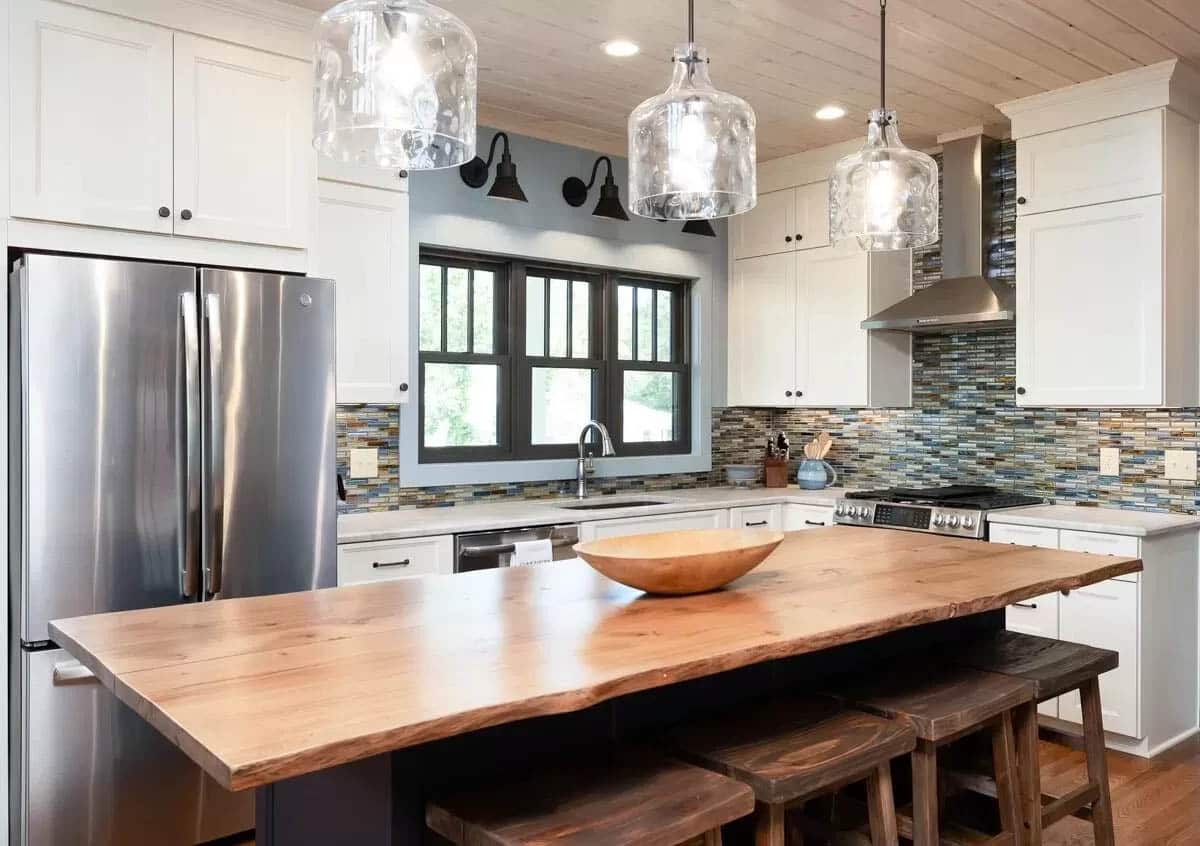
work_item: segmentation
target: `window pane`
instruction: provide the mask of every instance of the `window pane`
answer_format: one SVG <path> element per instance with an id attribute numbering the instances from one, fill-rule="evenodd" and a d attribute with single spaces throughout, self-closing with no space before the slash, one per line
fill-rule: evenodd
<path id="1" fill-rule="evenodd" d="M 495 446 L 498 441 L 498 388 L 499 368 L 493 365 L 426 363 L 424 373 L 424 438 L 426 447 L 469 446 Z"/>
<path id="2" fill-rule="evenodd" d="M 544 332 L 545 328 L 545 277 L 528 276 L 526 282 L 526 354 L 530 356 L 545 356 Z"/>
<path id="3" fill-rule="evenodd" d="M 592 371 L 588 369 L 554 368 L 536 368 L 532 369 L 531 390 L 531 443 L 536 444 L 567 444 L 576 442 L 582 428 L 592 417 Z"/>
<path id="4" fill-rule="evenodd" d="M 653 331 L 653 304 L 654 290 L 645 288 L 637 288 L 637 360 L 652 361 L 654 356 Z"/>
<path id="5" fill-rule="evenodd" d="M 639 442 L 659 442 L 676 440 L 675 424 L 676 418 L 676 382 L 678 374 L 660 372 L 628 371 L 624 373 L 623 394 L 623 440 L 630 443 Z"/>
<path id="6" fill-rule="evenodd" d="M 473 352 L 478 353 L 490 354 L 494 352 L 493 330 L 494 326 L 494 274 L 490 271 L 477 271 L 473 275 Z"/>
<path id="7" fill-rule="evenodd" d="M 572 358 L 589 358 L 591 353 L 589 344 L 590 330 L 590 286 L 586 281 L 576 280 L 572 282 Z"/>
<path id="8" fill-rule="evenodd" d="M 441 267 L 421 264 L 420 270 L 419 311 L 419 342 L 421 350 L 441 351 Z"/>
<path id="9" fill-rule="evenodd" d="M 549 311 L 549 349 L 548 356 L 565 357 L 567 353 L 567 338 L 568 324 L 567 301 L 568 280 L 562 279 L 551 279 Z"/>
<path id="10" fill-rule="evenodd" d="M 618 289 L 618 358 L 624 360 L 631 360 L 633 353 L 633 303 L 634 295 L 632 286 L 620 285 Z"/>
<path id="11" fill-rule="evenodd" d="M 446 321 L 446 351 L 451 352 L 468 352 L 468 316 L 469 272 L 467 268 L 447 268 Z"/>
<path id="12" fill-rule="evenodd" d="M 671 308 L 672 296 L 671 292 L 659 289 L 656 293 L 657 301 L 657 312 L 656 359 L 661 362 L 668 362 L 672 361 Z"/>

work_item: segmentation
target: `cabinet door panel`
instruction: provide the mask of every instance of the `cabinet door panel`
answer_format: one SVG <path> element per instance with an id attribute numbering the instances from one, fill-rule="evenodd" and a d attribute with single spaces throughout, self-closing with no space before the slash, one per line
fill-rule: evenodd
<path id="1" fill-rule="evenodd" d="M 343 544 L 338 547 L 338 586 L 439 574 L 453 573 L 453 538 L 449 536 L 426 537 L 386 541 Z"/>
<path id="2" fill-rule="evenodd" d="M 778 253 L 791 252 L 795 249 L 795 188 L 760 194 L 754 209 L 734 218 L 731 225 L 733 257 L 739 259 Z"/>
<path id="3" fill-rule="evenodd" d="M 1139 584 L 1111 580 L 1075 590 L 1060 599 L 1060 639 L 1118 651 L 1120 658 L 1119 667 L 1099 677 L 1104 725 L 1106 730 L 1131 737 L 1140 737 L 1138 706 L 1138 680 Z M 1059 717 L 1081 724 L 1082 718 L 1078 694 L 1072 693 L 1060 697 Z"/>
<path id="4" fill-rule="evenodd" d="M 823 181 L 802 186 L 796 190 L 796 249 L 803 250 L 829 246 L 829 226 L 828 183 Z"/>
<path id="5" fill-rule="evenodd" d="M 761 528 L 779 530 L 782 523 L 782 508 L 780 504 L 766 504 L 768 505 L 736 507 L 729 510 L 731 528 Z"/>
<path id="6" fill-rule="evenodd" d="M 729 526 L 729 512 L 725 509 L 714 510 L 591 522 L 582 524 L 580 528 L 580 540 L 584 541 L 614 537 L 651 533 L 694 529 L 725 528 Z"/>
<path id="7" fill-rule="evenodd" d="M 783 510 L 783 531 L 800 531 L 834 525 L 833 507 L 814 506 L 795 503 L 786 503 Z"/>
<path id="8" fill-rule="evenodd" d="M 803 394 L 798 404 L 819 407 L 868 405 L 868 334 L 859 324 L 868 316 L 869 254 L 864 252 L 843 253 L 827 248 L 798 255 L 797 336 L 798 356 L 797 366 L 798 380 Z"/>
<path id="9" fill-rule="evenodd" d="M 337 298 L 337 400 L 341 403 L 387 403 L 406 402 L 411 392 L 399 387 L 409 383 L 408 364 L 408 194 L 321 180 L 319 187 L 318 219 L 313 274 L 335 280 Z"/>
<path id="10" fill-rule="evenodd" d="M 12 36 L 12 144 L 11 209 L 14 216 L 97 226 L 170 233 L 172 219 L 158 215 L 160 207 L 172 208 L 172 34 L 167 30 L 87 9 L 41 0 L 13 4 Z"/>
<path id="11" fill-rule="evenodd" d="M 1017 221 L 1017 402 L 1024 405 L 1111 406 L 1161 404 L 1163 397 L 1162 198 L 1152 197 L 1022 217 Z"/>
<path id="12" fill-rule="evenodd" d="M 307 246 L 309 209 L 315 187 L 315 157 L 311 144 L 311 71 L 308 63 L 193 36 L 176 33 L 174 45 L 175 85 L 175 234 L 292 247 Z M 183 219 L 183 210 L 190 212 L 190 219 Z"/>
<path id="13" fill-rule="evenodd" d="M 747 405 L 786 406 L 794 403 L 794 397 L 787 394 L 797 388 L 795 367 L 796 345 L 796 268 L 794 254 L 790 253 L 736 260 L 730 287 L 729 314 L 729 399 L 731 404 Z"/>
<path id="14" fill-rule="evenodd" d="M 1059 638 L 1059 594 L 1051 593 L 1013 604 L 1006 609 L 1006 628 L 1011 631 L 1055 639 Z M 1037 709 L 1040 714 L 1055 717 L 1059 716 L 1059 697 L 1040 702 Z"/>

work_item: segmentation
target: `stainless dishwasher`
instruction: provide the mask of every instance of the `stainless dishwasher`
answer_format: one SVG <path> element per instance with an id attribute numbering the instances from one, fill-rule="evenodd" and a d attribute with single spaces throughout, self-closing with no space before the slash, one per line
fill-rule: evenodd
<path id="1" fill-rule="evenodd" d="M 455 573 L 504 567 L 509 566 L 516 542 L 550 539 L 552 547 L 552 559 L 557 561 L 576 557 L 572 548 L 579 540 L 578 526 L 574 524 L 553 525 L 501 530 L 487 533 L 464 534 L 455 536 L 455 564 L 454 569 Z"/>

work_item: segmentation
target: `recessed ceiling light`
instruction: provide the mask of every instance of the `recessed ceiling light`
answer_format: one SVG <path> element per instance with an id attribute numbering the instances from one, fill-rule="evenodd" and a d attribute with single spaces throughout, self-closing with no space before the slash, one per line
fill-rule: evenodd
<path id="1" fill-rule="evenodd" d="M 815 117 L 822 120 L 833 120 L 845 117 L 846 111 L 843 107 L 836 105 L 826 105 L 815 112 Z"/>
<path id="2" fill-rule="evenodd" d="M 622 39 L 619 39 L 607 42 L 603 45 L 604 50 L 609 56 L 618 57 L 628 57 L 637 54 L 640 50 L 639 45 L 631 41 Z"/>

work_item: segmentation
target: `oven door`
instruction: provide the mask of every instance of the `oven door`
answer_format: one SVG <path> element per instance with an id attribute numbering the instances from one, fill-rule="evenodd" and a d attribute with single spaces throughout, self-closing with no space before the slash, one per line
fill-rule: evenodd
<path id="1" fill-rule="evenodd" d="M 574 546 L 578 541 L 578 526 L 574 524 L 532 527 L 456 536 L 455 541 L 455 573 L 506 567 L 510 565 L 517 543 L 546 540 L 551 544 L 552 560 L 557 561 L 575 558 Z"/>

